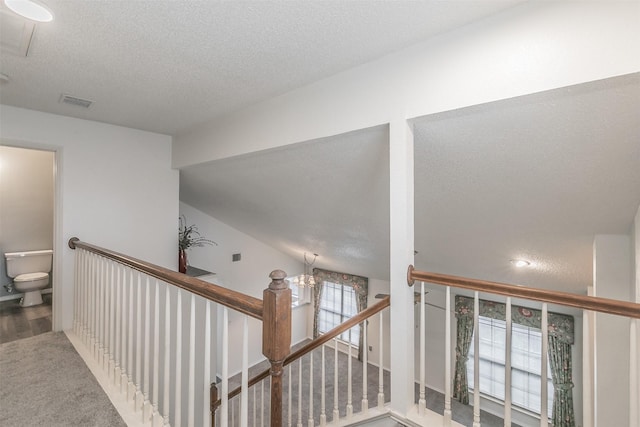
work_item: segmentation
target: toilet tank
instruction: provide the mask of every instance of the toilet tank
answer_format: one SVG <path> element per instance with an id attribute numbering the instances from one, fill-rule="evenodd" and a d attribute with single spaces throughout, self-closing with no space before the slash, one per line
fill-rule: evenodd
<path id="1" fill-rule="evenodd" d="M 41 272 L 47 273 L 51 271 L 52 263 L 53 250 L 36 250 L 38 251 L 14 252 L 5 254 L 7 273 L 9 277 L 14 278 L 19 275 L 22 274 Z"/>

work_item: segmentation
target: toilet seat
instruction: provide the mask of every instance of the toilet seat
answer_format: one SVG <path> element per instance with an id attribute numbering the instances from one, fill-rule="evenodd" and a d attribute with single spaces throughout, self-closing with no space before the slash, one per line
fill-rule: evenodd
<path id="1" fill-rule="evenodd" d="M 25 282 L 38 280 L 46 278 L 48 278 L 48 273 L 38 272 L 34 272 L 36 273 L 31 273 L 23 274 L 19 275 L 14 278 L 14 282 Z"/>

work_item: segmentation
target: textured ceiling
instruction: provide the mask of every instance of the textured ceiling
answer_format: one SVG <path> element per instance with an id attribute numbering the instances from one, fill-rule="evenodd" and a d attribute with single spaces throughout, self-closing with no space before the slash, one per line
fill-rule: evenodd
<path id="1" fill-rule="evenodd" d="M 583 293 L 592 282 L 592 247 L 594 234 L 628 234 L 640 201 L 640 75 L 636 74 L 464 109 L 419 119 L 415 122 L 416 200 L 416 264 L 432 271 Z M 508 261 L 513 258 L 524 258 L 533 262 L 531 267 L 516 270 Z"/>
<path id="2" fill-rule="evenodd" d="M 389 278 L 389 159 L 387 127 L 377 127 L 286 147 L 184 168 L 180 173 L 180 197 L 182 201 L 263 242 L 297 259 L 301 259 L 303 252 L 319 253 L 315 266 L 378 278 Z"/>
<path id="3" fill-rule="evenodd" d="M 10 82 L 0 84 L 0 102 L 9 105 L 121 125 L 173 135 L 201 122 L 285 92 L 379 57 L 447 30 L 461 26 L 516 4 L 521 0 L 470 2 L 414 1 L 242 1 L 179 1 L 45 0 L 56 16 L 52 23 L 38 24 L 27 57 L 3 50 L 0 59 L 0 72 L 9 76 Z M 94 105 L 88 110 L 57 103 L 62 93 L 94 101 Z M 0 14 L 2 31 L 11 28 L 4 14 Z"/>

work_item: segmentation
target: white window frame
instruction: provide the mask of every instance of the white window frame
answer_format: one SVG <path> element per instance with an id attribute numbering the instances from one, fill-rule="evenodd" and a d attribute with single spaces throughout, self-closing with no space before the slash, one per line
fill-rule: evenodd
<path id="1" fill-rule="evenodd" d="M 512 388 L 511 392 L 512 406 L 527 413 L 540 417 L 540 404 L 535 405 L 536 395 L 539 401 L 540 382 L 541 378 L 540 371 L 540 346 L 536 341 L 541 342 L 542 334 L 540 329 L 512 323 L 512 347 L 511 352 L 512 362 Z M 506 321 L 479 316 L 480 344 L 480 376 L 481 386 L 480 395 L 504 403 Z M 470 392 L 474 392 L 474 342 L 472 338 L 467 366 L 467 375 Z M 547 379 L 548 419 L 552 417 L 553 399 L 553 384 L 550 374 Z M 516 349 L 518 339 L 514 336 L 519 333 L 528 335 L 527 348 Z M 518 373 L 526 375 L 528 386 L 520 387 L 515 377 Z M 547 356 L 547 372 L 551 372 Z M 523 399 L 518 398 L 518 392 L 522 394 Z M 537 393 L 532 392 L 532 388 L 537 388 Z M 537 386 L 532 386 L 530 382 L 537 383 Z M 519 353 L 521 357 L 513 357 Z"/>
<path id="2" fill-rule="evenodd" d="M 318 316 L 318 333 L 321 334 L 325 333 L 357 314 L 357 295 L 353 286 L 327 281 L 323 281 L 324 288 L 322 293 L 320 306 Z M 328 295 L 327 290 L 332 287 L 335 289 L 340 288 L 340 311 L 338 311 L 323 307 L 323 303 Z M 350 341 L 355 350 L 359 349 L 359 328 L 356 326 L 348 331 L 343 332 L 337 339 L 348 344 Z M 322 327 L 323 322 L 322 320 L 323 312 L 332 315 L 340 317 L 340 321 L 336 324 L 331 321 L 332 326 L 325 330 Z M 354 304 L 350 307 L 346 307 L 353 309 L 345 311 L 345 302 L 344 300 L 345 290 L 352 294 L 351 301 Z M 352 310 L 352 314 L 348 313 Z"/>

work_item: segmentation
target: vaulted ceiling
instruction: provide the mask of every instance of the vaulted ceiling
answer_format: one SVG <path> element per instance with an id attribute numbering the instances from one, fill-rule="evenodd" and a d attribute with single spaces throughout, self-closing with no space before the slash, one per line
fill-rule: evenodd
<path id="1" fill-rule="evenodd" d="M 175 135 L 195 125 L 334 74 L 514 6 L 520 1 L 452 2 L 303 1 L 297 2 L 218 2 L 46 0 L 57 20 L 31 30 L 1 6 L 2 50 L 0 70 L 9 80 L 0 82 L 0 101 L 4 104 Z M 583 293 L 592 276 L 592 236 L 602 233 L 628 233 L 640 199 L 640 76 L 629 75 L 413 119 L 415 139 L 415 243 L 417 267 L 441 272 Z M 187 167 L 181 170 L 181 200 L 298 259 L 306 251 L 320 254 L 316 265 L 387 280 L 389 273 L 389 163 L 388 128 L 381 126 L 271 150 Z M 62 93 L 95 101 L 88 110 L 58 102 Z M 523 257 L 533 261 L 530 269 L 514 270 L 508 260 Z M 26 42 L 28 55 L 18 53 Z"/>

